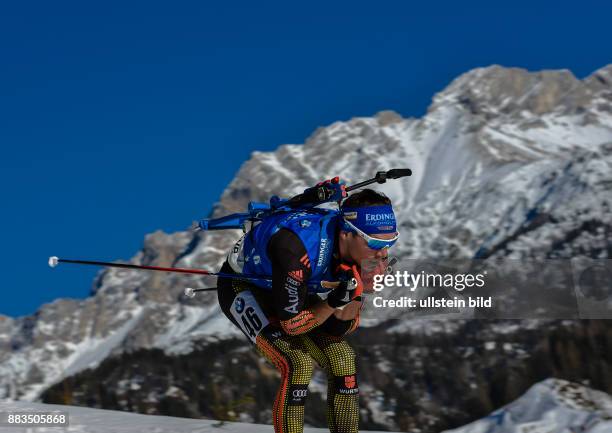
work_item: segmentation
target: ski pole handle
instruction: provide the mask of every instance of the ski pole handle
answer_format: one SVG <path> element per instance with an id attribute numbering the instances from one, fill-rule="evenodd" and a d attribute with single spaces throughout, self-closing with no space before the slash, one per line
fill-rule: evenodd
<path id="1" fill-rule="evenodd" d="M 411 176 L 412 172 L 411 169 L 392 169 L 386 172 L 386 178 L 389 179 L 396 179 L 401 177 L 410 176 Z"/>
<path id="2" fill-rule="evenodd" d="M 381 184 L 386 182 L 388 178 L 389 179 L 395 179 L 407 176 L 411 176 L 412 172 L 411 169 L 406 168 L 404 169 L 392 169 L 386 172 L 382 171 L 377 172 L 375 177 L 365 181 L 346 187 L 347 192 L 364 187 L 373 183 L 377 183 Z"/>

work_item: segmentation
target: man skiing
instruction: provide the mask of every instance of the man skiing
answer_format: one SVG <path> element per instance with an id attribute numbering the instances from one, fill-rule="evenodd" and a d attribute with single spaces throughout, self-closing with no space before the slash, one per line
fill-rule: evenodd
<path id="1" fill-rule="evenodd" d="M 383 273 L 387 266 L 388 250 L 399 237 L 390 199 L 372 189 L 365 189 L 343 200 L 339 210 L 315 208 L 302 208 L 277 212 L 265 217 L 239 240 L 230 253 L 220 272 L 238 277 L 220 277 L 218 281 L 218 299 L 224 314 L 243 331 L 261 354 L 279 370 L 282 379 L 273 406 L 274 429 L 276 433 L 297 433 L 303 431 L 304 407 L 315 362 L 325 370 L 328 376 L 327 417 L 330 432 L 347 433 L 358 432 L 359 414 L 355 354 L 343 337 L 358 327 L 363 291 L 369 291 L 368 284 L 374 273 Z M 346 195 L 343 184 L 336 179 L 325 183 L 335 194 L 333 198 L 339 203 Z M 270 282 L 240 279 L 240 274 L 272 277 Z M 364 262 L 375 263 L 374 270 L 365 275 Z"/>
<path id="2" fill-rule="evenodd" d="M 359 415 L 357 383 L 354 352 L 342 337 L 358 328 L 363 292 L 370 292 L 374 276 L 387 270 L 388 250 L 398 239 L 395 217 L 389 198 L 368 188 L 346 198 L 348 192 L 370 185 L 412 175 L 410 168 L 378 171 L 375 177 L 347 187 L 337 178 L 323 182 L 288 200 L 272 197 L 269 204 L 249 202 L 248 211 L 199 221 L 197 229 L 204 230 L 243 229 L 246 233 L 234 246 L 220 272 L 198 269 L 155 266 L 50 257 L 48 262 L 51 267 L 64 263 L 214 276 L 218 276 L 218 298 L 224 314 L 241 329 L 262 354 L 280 371 L 282 380 L 274 404 L 274 426 L 277 433 L 303 432 L 305 398 L 315 362 L 326 370 L 328 377 L 327 419 L 331 433 L 357 432 Z M 187 288 L 184 295 L 190 298 L 211 288 Z M 337 202 L 339 210 L 316 207 L 327 202 Z M 244 225 L 251 221 L 251 230 L 247 232 Z"/>

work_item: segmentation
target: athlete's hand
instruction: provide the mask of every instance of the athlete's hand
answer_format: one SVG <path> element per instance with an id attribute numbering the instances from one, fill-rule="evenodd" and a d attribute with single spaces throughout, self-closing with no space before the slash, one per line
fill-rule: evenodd
<path id="1" fill-rule="evenodd" d="M 340 180 L 338 176 L 334 178 L 321 182 L 314 186 L 307 189 L 302 193 L 290 199 L 288 203 L 295 206 L 310 204 L 311 205 L 316 205 L 327 202 L 339 202 L 348 195 L 345 182 Z"/>
<path id="2" fill-rule="evenodd" d="M 342 308 L 357 298 L 360 297 L 363 291 L 363 284 L 359 273 L 357 269 L 356 265 L 350 266 L 343 264 L 341 264 L 338 269 L 340 281 L 337 287 L 328 295 L 327 302 L 333 308 Z"/>
<path id="3" fill-rule="evenodd" d="M 334 178 L 326 180 L 317 184 L 315 188 L 317 189 L 318 195 L 321 202 L 329 202 L 333 201 L 338 202 L 347 196 L 346 187 L 346 183 L 338 177 L 334 177 Z"/>

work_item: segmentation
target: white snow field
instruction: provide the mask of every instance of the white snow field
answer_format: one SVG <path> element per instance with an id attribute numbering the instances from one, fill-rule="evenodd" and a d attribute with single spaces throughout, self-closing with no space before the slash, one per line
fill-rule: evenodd
<path id="1" fill-rule="evenodd" d="M 604 392 L 596 391 L 578 384 L 558 379 L 548 379 L 533 386 L 519 399 L 495 411 L 488 416 L 460 428 L 446 431 L 442 433 L 612 433 L 612 397 Z M 163 416 L 145 415 L 89 408 L 26 402 L 0 402 L 0 412 L 21 411 L 66 411 L 69 415 L 69 426 L 65 428 L 53 427 L 40 427 L 28 429 L 21 427 L 0 427 L 1 433 L 46 432 L 129 433 L 143 432 L 152 433 L 273 433 L 273 427 L 269 425 L 238 423 L 222 423 L 212 420 L 189 419 Z M 327 429 L 313 428 L 305 428 L 306 433 L 327 432 Z"/>
<path id="2" fill-rule="evenodd" d="M 68 411 L 70 419 L 68 427 L 39 427 L 27 429 L 22 427 L 0 427 L 0 433 L 22 433 L 26 431 L 34 433 L 46 432 L 121 433 L 135 433 L 139 432 L 154 433 L 273 433 L 272 425 L 237 423 L 223 423 L 213 420 L 191 419 L 164 416 L 144 415 L 125 412 L 105 410 L 71 406 L 55 405 L 25 402 L 13 402 L 9 403 L 0 403 L 0 412 L 13 411 Z M 312 428 L 305 428 L 305 433 L 321 433 L 328 432 L 328 429 Z"/>

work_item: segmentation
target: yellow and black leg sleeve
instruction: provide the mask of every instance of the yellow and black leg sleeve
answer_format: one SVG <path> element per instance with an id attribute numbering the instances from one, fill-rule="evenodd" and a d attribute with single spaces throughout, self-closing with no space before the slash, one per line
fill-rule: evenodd
<path id="1" fill-rule="evenodd" d="M 276 396 L 273 408 L 274 428 L 276 433 L 302 433 L 304 425 L 304 406 L 307 395 L 307 390 L 314 368 L 314 361 L 308 352 L 300 336 L 290 336 L 280 331 L 264 332 L 258 335 L 256 345 L 259 352 L 277 368 L 281 375 L 281 383 Z"/>
<path id="2" fill-rule="evenodd" d="M 304 342 L 313 357 L 326 372 L 328 376 L 327 419 L 330 433 L 358 433 L 359 427 L 359 390 L 356 375 L 355 353 L 348 343 L 341 338 L 328 335 L 321 331 L 315 330 L 304 336 Z"/>

